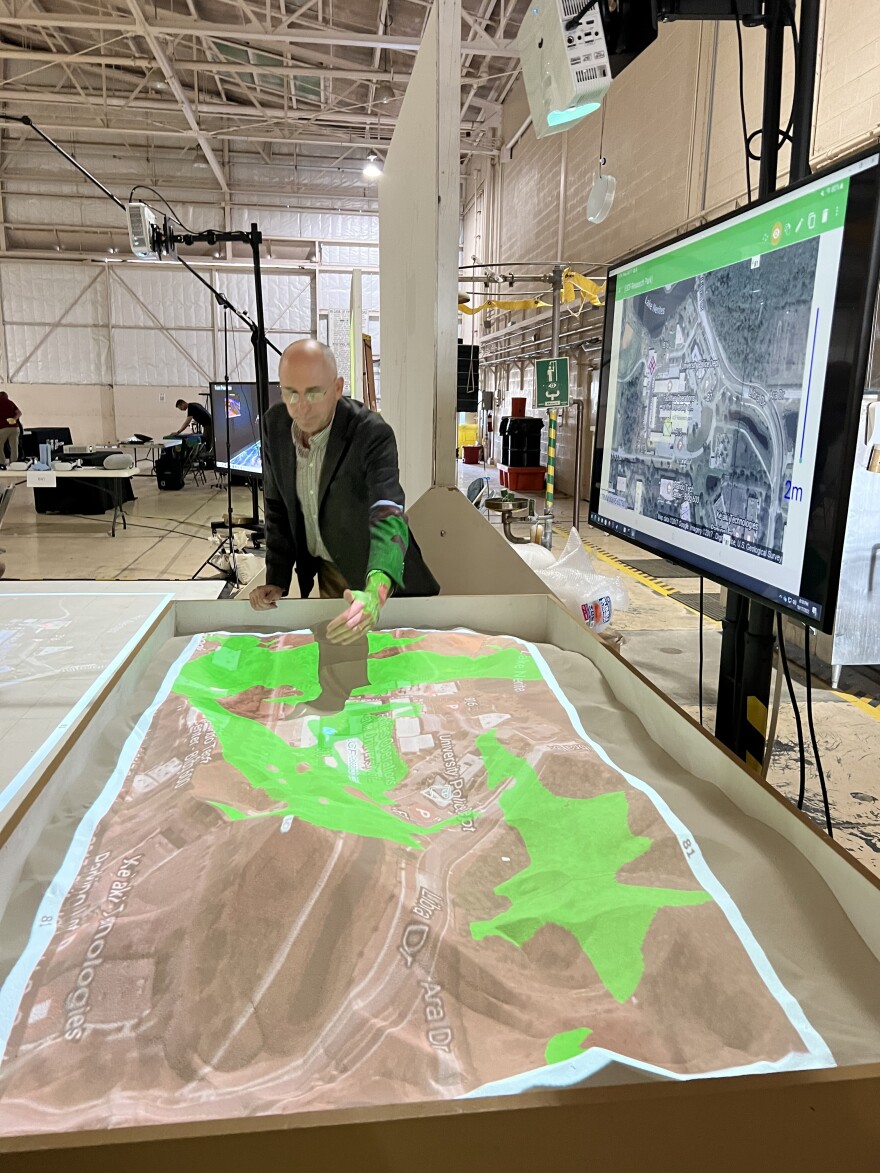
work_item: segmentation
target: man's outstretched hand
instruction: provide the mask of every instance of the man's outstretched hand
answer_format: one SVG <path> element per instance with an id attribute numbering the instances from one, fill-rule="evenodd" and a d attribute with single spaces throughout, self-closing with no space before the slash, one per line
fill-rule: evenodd
<path id="1" fill-rule="evenodd" d="M 378 621 L 381 609 L 387 599 L 391 584 L 390 579 L 381 572 L 373 571 L 368 575 L 366 587 L 363 591 L 345 590 L 344 598 L 348 606 L 346 610 L 329 624 L 327 630 L 327 637 L 330 642 L 337 644 L 348 644 L 362 638 L 375 627 Z"/>
<path id="2" fill-rule="evenodd" d="M 283 592 L 280 587 L 273 585 L 263 585 L 254 589 L 249 596 L 249 601 L 252 608 L 257 611 L 264 611 L 275 608 L 278 602 L 283 596 Z"/>

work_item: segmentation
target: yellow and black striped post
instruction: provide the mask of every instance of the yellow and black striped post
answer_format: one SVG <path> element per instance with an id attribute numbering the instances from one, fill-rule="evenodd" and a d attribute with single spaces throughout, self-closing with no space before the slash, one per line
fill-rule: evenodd
<path id="1" fill-rule="evenodd" d="M 554 499 L 557 428 L 557 411 L 552 409 L 548 411 L 548 437 L 545 506 L 545 512 L 552 514 Z"/>

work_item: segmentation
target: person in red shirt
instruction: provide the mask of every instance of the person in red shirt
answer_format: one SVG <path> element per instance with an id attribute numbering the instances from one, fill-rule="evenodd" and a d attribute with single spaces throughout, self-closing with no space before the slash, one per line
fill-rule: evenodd
<path id="1" fill-rule="evenodd" d="M 4 390 L 0 390 L 0 464 L 5 465 L 10 462 L 17 461 L 19 454 L 19 422 L 21 415 L 21 411 Z M 5 454 L 8 443 L 10 455 L 8 461 Z"/>

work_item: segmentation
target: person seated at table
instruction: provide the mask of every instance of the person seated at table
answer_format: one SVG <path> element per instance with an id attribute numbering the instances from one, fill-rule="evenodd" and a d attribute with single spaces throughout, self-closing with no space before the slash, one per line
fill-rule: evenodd
<path id="1" fill-rule="evenodd" d="M 212 417 L 209 410 L 198 402 L 188 402 L 180 398 L 176 403 L 177 409 L 187 412 L 187 417 L 183 425 L 171 435 L 180 435 L 189 427 L 194 427 L 201 432 L 206 449 L 209 456 L 213 455 L 214 442 Z"/>
<path id="2" fill-rule="evenodd" d="M 19 442 L 21 410 L 17 406 L 9 397 L 6 391 L 0 390 L 0 465 L 4 466 L 19 459 Z M 10 453 L 7 461 L 6 452 L 7 445 Z"/>

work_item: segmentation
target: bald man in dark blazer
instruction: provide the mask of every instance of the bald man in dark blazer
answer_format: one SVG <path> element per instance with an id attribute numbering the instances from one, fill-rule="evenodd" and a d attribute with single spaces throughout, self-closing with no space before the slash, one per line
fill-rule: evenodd
<path id="1" fill-rule="evenodd" d="M 343 385 L 332 351 L 315 339 L 294 343 L 283 353 L 278 373 L 283 403 L 274 405 L 264 416 L 262 456 L 266 510 L 266 585 L 256 588 L 249 597 L 255 610 L 271 609 L 289 590 L 295 572 L 302 598 L 309 595 L 317 579 L 322 598 L 344 598 L 348 607 L 328 628 L 328 637 L 341 644 L 362 637 L 376 622 L 388 594 L 423 596 L 439 594 L 439 586 L 424 561 L 406 521 L 394 432 L 381 416 L 342 395 Z"/>

